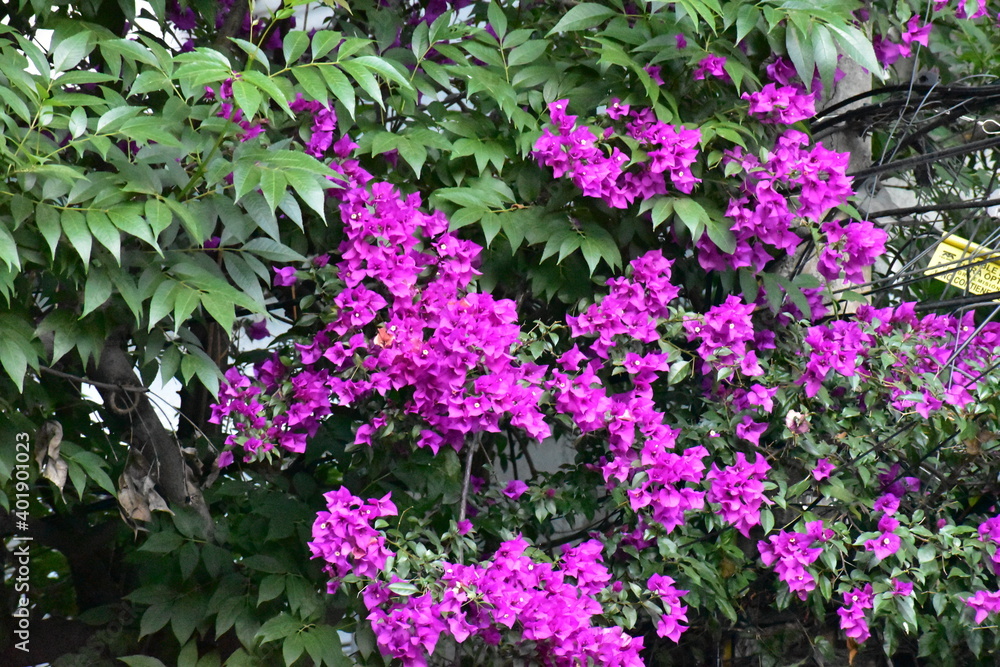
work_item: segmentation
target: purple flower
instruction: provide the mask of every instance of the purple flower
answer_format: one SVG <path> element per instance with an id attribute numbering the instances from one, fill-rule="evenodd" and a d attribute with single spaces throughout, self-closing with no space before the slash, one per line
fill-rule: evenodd
<path id="1" fill-rule="evenodd" d="M 274 286 L 289 286 L 294 285 L 297 281 L 296 269 L 293 267 L 283 267 L 275 270 L 275 277 L 273 282 Z"/>
<path id="2" fill-rule="evenodd" d="M 506 486 L 502 493 L 510 499 L 516 500 L 528 490 L 528 485 L 524 482 L 520 480 L 511 480 Z"/>
<path id="3" fill-rule="evenodd" d="M 269 336 L 266 320 L 262 319 L 246 325 L 247 336 L 252 340 L 261 340 Z"/>
<path id="4" fill-rule="evenodd" d="M 1000 591 L 994 592 L 982 590 L 977 592 L 965 600 L 966 605 L 975 610 L 975 623 L 981 623 L 991 613 L 995 613 L 1000 612 Z"/>
<path id="5" fill-rule="evenodd" d="M 812 472 L 812 476 L 818 481 L 828 478 L 836 468 L 828 459 L 824 458 L 818 460 Z"/>
<path id="6" fill-rule="evenodd" d="M 883 512 L 888 515 L 895 514 L 899 507 L 900 501 L 898 497 L 891 493 L 887 493 L 877 499 L 873 506 L 873 510 L 877 512 Z"/>
<path id="7" fill-rule="evenodd" d="M 688 606 L 680 603 L 680 597 L 688 593 L 688 590 L 679 590 L 674 587 L 674 581 L 671 577 L 654 574 L 649 579 L 647 587 L 654 596 L 658 597 L 666 612 L 659 619 L 656 630 L 658 636 L 670 638 L 674 643 L 678 642 L 681 635 L 688 627 L 680 624 L 687 621 L 686 613 Z"/>
<path id="8" fill-rule="evenodd" d="M 886 514 L 879 520 L 878 527 L 879 531 L 885 533 L 889 533 L 896 530 L 899 526 L 900 522 L 890 515 Z"/>
<path id="9" fill-rule="evenodd" d="M 700 61 L 693 75 L 693 79 L 698 80 L 703 80 L 708 75 L 715 77 L 723 81 L 730 82 L 731 78 L 724 68 L 726 61 L 726 57 L 714 55 L 710 55 Z"/>
<path id="10" fill-rule="evenodd" d="M 878 560 L 883 560 L 889 556 L 895 554 L 900 547 L 901 541 L 899 537 L 892 533 L 883 533 L 877 537 L 866 541 L 865 548 L 868 551 L 873 551 Z"/>
<path id="11" fill-rule="evenodd" d="M 749 101 L 748 113 L 759 117 L 762 123 L 792 124 L 798 121 L 810 118 L 815 115 L 815 98 L 813 94 L 806 93 L 799 88 L 791 86 L 778 86 L 772 82 L 765 85 L 761 91 L 752 93 L 744 93 L 741 98 Z"/>
<path id="12" fill-rule="evenodd" d="M 893 578 L 892 580 L 892 587 L 891 591 L 893 595 L 902 596 L 907 596 L 912 594 L 914 586 L 913 582 L 906 582 Z"/>
<path id="13" fill-rule="evenodd" d="M 664 81 L 660 75 L 661 67 L 657 65 L 648 65 L 643 68 L 646 73 L 650 76 L 653 81 L 659 85 L 664 85 Z"/>
<path id="14" fill-rule="evenodd" d="M 750 463 L 742 452 L 737 452 L 734 464 L 721 470 L 714 463 L 706 478 L 712 481 L 706 500 L 720 505 L 719 514 L 728 522 L 735 526 L 743 535 L 748 537 L 750 529 L 760 523 L 760 507 L 762 503 L 772 504 L 764 495 L 764 482 L 770 467 L 762 455 L 756 455 L 755 462 Z"/>
<path id="15" fill-rule="evenodd" d="M 844 630 L 847 637 L 855 639 L 858 643 L 862 643 L 870 637 L 869 627 L 864 613 L 864 609 L 871 609 L 873 605 L 873 592 L 871 584 L 866 584 L 863 589 L 856 588 L 849 592 L 843 594 L 844 606 L 836 611 L 841 617 L 840 627 Z"/>
<path id="16" fill-rule="evenodd" d="M 760 446 L 759 440 L 761 435 L 768 429 L 768 423 L 754 422 L 748 414 L 742 418 L 741 423 L 737 425 L 735 430 L 737 436 L 752 443 L 755 446 Z"/>

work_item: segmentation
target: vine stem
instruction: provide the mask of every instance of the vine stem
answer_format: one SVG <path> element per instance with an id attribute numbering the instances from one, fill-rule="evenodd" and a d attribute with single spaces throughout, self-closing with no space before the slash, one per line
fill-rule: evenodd
<path id="1" fill-rule="evenodd" d="M 467 502 L 471 476 L 472 463 L 474 455 L 479 447 L 481 435 L 477 434 L 470 445 L 467 453 L 464 468 L 458 522 L 464 521 L 466 517 Z"/>

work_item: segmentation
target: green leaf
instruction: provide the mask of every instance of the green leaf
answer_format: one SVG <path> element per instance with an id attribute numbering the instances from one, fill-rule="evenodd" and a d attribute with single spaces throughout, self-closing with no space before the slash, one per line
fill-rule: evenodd
<path id="1" fill-rule="evenodd" d="M 324 69 L 334 65 L 303 65 L 290 69 L 293 75 L 301 87 L 305 90 L 307 97 L 316 100 L 323 100 L 327 98 L 327 87 L 317 68 Z"/>
<path id="2" fill-rule="evenodd" d="M 288 572 L 288 567 L 271 556 L 260 554 L 256 554 L 242 559 L 241 564 L 251 569 L 263 572 L 275 574 L 283 574 Z"/>
<path id="3" fill-rule="evenodd" d="M 15 240 L 8 229 L 0 222 L 0 258 L 12 271 L 20 271 L 21 265 L 18 248 Z"/>
<path id="4" fill-rule="evenodd" d="M 400 582 L 389 583 L 388 588 L 395 594 L 403 596 L 410 596 L 419 592 L 419 589 L 414 585 L 407 582 L 399 581 Z"/>
<path id="5" fill-rule="evenodd" d="M 358 63 L 381 76 L 388 81 L 396 83 L 403 91 L 414 91 L 407 77 L 402 74 L 387 61 L 377 56 L 366 55 L 357 57 L 349 62 Z"/>
<path id="6" fill-rule="evenodd" d="M 112 293 L 112 283 L 105 270 L 92 270 L 88 273 L 84 295 L 84 303 L 81 318 L 88 314 L 105 303 Z"/>
<path id="7" fill-rule="evenodd" d="M 119 133 L 128 137 L 134 141 L 145 144 L 153 142 L 173 147 L 181 147 L 182 143 L 168 130 L 174 126 L 161 117 L 144 115 L 126 121 L 122 126 Z"/>
<path id="8" fill-rule="evenodd" d="M 693 239 L 697 240 L 701 235 L 702 231 L 710 222 L 709 217 L 703 206 L 693 199 L 689 198 L 677 198 L 672 201 L 674 211 L 684 224 L 691 234 Z M 654 207 L 654 216 L 656 211 L 656 207 Z"/>
<path id="9" fill-rule="evenodd" d="M 496 0 L 492 0 L 489 4 L 487 11 L 488 20 L 498 38 L 502 41 L 507 31 L 507 19 L 502 9 Z"/>
<path id="10" fill-rule="evenodd" d="M 289 614 L 283 612 L 277 616 L 270 619 L 263 624 L 255 635 L 260 639 L 262 643 L 266 643 L 284 638 L 298 632 L 302 627 L 300 622 Z"/>
<path id="11" fill-rule="evenodd" d="M 326 88 L 345 108 L 352 119 L 354 118 L 356 102 L 356 96 L 354 88 L 348 79 L 340 69 L 333 65 L 320 66 L 320 72 L 326 83 Z"/>
<path id="12" fill-rule="evenodd" d="M 264 92 L 276 103 L 278 107 L 290 117 L 294 118 L 295 114 L 289 107 L 289 100 L 279 86 L 275 83 L 273 79 L 255 70 L 248 70 L 241 75 L 243 80 L 255 86 L 260 90 Z"/>
<path id="13" fill-rule="evenodd" d="M 793 63 L 800 78 L 807 87 L 811 86 L 815 68 L 813 49 L 808 45 L 808 37 L 800 32 L 799 28 L 790 22 L 786 26 L 786 50 Z"/>
<path id="14" fill-rule="evenodd" d="M 609 232 L 602 227 L 588 223 L 583 228 L 584 236 L 579 245 L 581 251 L 590 270 L 590 275 L 593 275 L 601 258 L 610 268 L 615 268 L 621 265 L 621 255 L 615 240 Z"/>
<path id="15" fill-rule="evenodd" d="M 13 341 L 5 337 L 0 339 L 0 363 L 9 376 L 14 382 L 17 387 L 19 392 L 23 390 L 23 380 L 27 372 L 28 358 L 21 347 Z"/>
<path id="16" fill-rule="evenodd" d="M 243 112 L 246 118 L 253 118 L 260 106 L 262 101 L 262 95 L 256 87 L 240 78 L 233 80 L 232 85 L 233 95 L 237 105 Z"/>
<path id="17" fill-rule="evenodd" d="M 249 56 L 248 63 L 259 62 L 266 71 L 270 72 L 270 63 L 264 51 L 258 45 L 246 40 L 230 36 L 230 40 Z M 207 50 L 202 50 L 203 53 L 213 53 Z"/>
<path id="18" fill-rule="evenodd" d="M 165 627 L 170 620 L 171 609 L 172 605 L 168 603 L 155 604 L 146 609 L 140 622 L 140 638 L 157 632 Z M 147 667 L 152 663 L 128 663 L 138 665 L 141 667 Z"/>
<path id="19" fill-rule="evenodd" d="M 534 63 L 540 58 L 547 48 L 549 44 L 547 40 L 531 40 L 517 47 L 511 51 L 508 57 L 507 64 L 511 67 L 525 64 Z"/>
<path id="20" fill-rule="evenodd" d="M 265 199 L 272 214 L 277 207 L 278 202 L 283 198 L 287 187 L 287 181 L 284 175 L 277 170 L 271 169 L 264 169 L 261 173 L 260 185 Z"/>
<path id="21" fill-rule="evenodd" d="M 382 95 L 377 81 L 367 68 L 355 61 L 341 62 L 340 66 L 379 106 L 384 109 L 384 105 Z"/>
<path id="22" fill-rule="evenodd" d="M 153 235 L 148 222 L 140 214 L 140 207 L 132 205 L 119 205 L 108 209 L 108 217 L 115 227 L 125 233 L 140 239 L 153 247 L 162 255 L 160 248 Z"/>
<path id="23" fill-rule="evenodd" d="M 295 170 L 289 170 L 283 173 L 289 184 L 301 200 L 325 220 L 325 196 L 323 184 L 329 183 L 325 179 L 321 181 L 314 175 Z"/>
<path id="24" fill-rule="evenodd" d="M 162 200 L 179 219 L 181 224 L 188 233 L 193 243 L 201 245 L 210 233 L 204 229 L 205 223 L 212 224 L 206 220 L 199 220 L 194 214 L 187 202 L 179 202 L 172 197 Z M 194 199 L 193 203 L 198 203 Z"/>
<path id="25" fill-rule="evenodd" d="M 287 33 L 283 39 L 282 48 L 283 53 L 286 63 L 290 65 L 299 59 L 305 52 L 309 45 L 309 38 L 307 32 L 300 30 L 292 30 Z"/>
<path id="26" fill-rule="evenodd" d="M 319 60 L 328 53 L 341 42 L 343 36 L 338 32 L 327 30 L 320 30 L 313 35 L 312 42 L 312 54 L 314 60 Z"/>
<path id="27" fill-rule="evenodd" d="M 235 305 L 231 299 L 225 296 L 211 292 L 206 292 L 201 295 L 201 304 L 210 315 L 222 328 L 225 332 L 231 332 L 235 321 Z"/>
<path id="28" fill-rule="evenodd" d="M 121 260 L 120 232 L 111 222 L 107 214 L 100 210 L 91 208 L 87 211 L 86 218 L 87 224 L 94 237 L 106 248 L 110 251 L 115 260 L 120 264 Z"/>
<path id="29" fill-rule="evenodd" d="M 817 24 L 813 26 L 812 37 L 812 42 L 814 59 L 824 85 L 830 87 L 834 85 L 834 78 L 837 65 L 838 53 L 833 37 L 825 25 Z"/>
<path id="30" fill-rule="evenodd" d="M 145 204 L 145 216 L 155 238 L 172 223 L 173 216 L 168 206 L 158 199 L 148 199 Z"/>
<path id="31" fill-rule="evenodd" d="M 182 358 L 181 371 L 186 383 L 190 381 L 192 376 L 197 377 L 201 384 L 215 396 L 218 396 L 220 385 L 221 372 L 215 362 L 200 348 L 188 348 L 188 354 Z"/>
<path id="32" fill-rule="evenodd" d="M 413 170 L 418 179 L 420 176 L 423 165 L 427 158 L 427 152 L 424 146 L 406 137 L 402 137 L 398 143 L 397 147 L 400 155 Z"/>
<path id="33" fill-rule="evenodd" d="M 93 48 L 91 43 L 92 34 L 85 30 L 63 40 L 54 48 L 52 60 L 54 71 L 59 72 L 69 71 L 88 55 Z"/>
<path id="34" fill-rule="evenodd" d="M 265 577 L 261 582 L 259 589 L 257 605 L 258 607 L 264 602 L 274 599 L 284 591 L 285 587 L 285 576 L 278 574 L 272 574 Z"/>
<path id="35" fill-rule="evenodd" d="M 292 249 L 271 239 L 263 238 L 254 238 L 244 244 L 242 250 L 274 262 L 298 262 L 305 261 L 305 257 Z"/>
<path id="36" fill-rule="evenodd" d="M 186 643 L 203 617 L 204 613 L 202 599 L 189 595 L 178 600 L 173 606 L 171 612 L 171 627 L 175 636 L 180 644 Z"/>
<path id="37" fill-rule="evenodd" d="M 179 284 L 171 280 L 164 280 L 156 289 L 152 297 L 149 308 L 149 329 L 151 330 L 161 320 L 168 315 L 173 308 L 175 299 L 176 289 Z"/>
<path id="38" fill-rule="evenodd" d="M 89 265 L 92 246 L 92 241 L 93 237 L 91 233 L 87 228 L 87 224 L 83 215 L 77 209 L 69 209 L 62 212 L 61 221 L 62 228 L 74 249 L 78 252 L 85 266 Z"/>
<path id="39" fill-rule="evenodd" d="M 140 655 L 133 655 L 116 658 L 130 667 L 167 667 L 159 659 L 152 657 Z M 152 634 L 154 631 L 144 634 Z M 146 615 L 144 614 L 144 620 Z"/>
<path id="40" fill-rule="evenodd" d="M 716 246 L 722 251 L 728 254 L 732 254 L 736 249 L 736 243 L 735 238 L 728 224 L 725 219 L 714 219 L 707 216 L 706 221 L 707 230 L 709 237 Z"/>
<path id="41" fill-rule="evenodd" d="M 301 656 L 305 649 L 304 642 L 300 634 L 294 634 L 285 638 L 282 647 L 282 656 L 286 665 L 291 665 Z"/>
<path id="42" fill-rule="evenodd" d="M 598 25 L 611 16 L 616 15 L 616 11 L 608 7 L 592 3 L 581 3 L 571 8 L 548 33 L 546 37 L 550 37 L 553 33 L 585 30 Z"/>
<path id="43" fill-rule="evenodd" d="M 886 74 L 876 58 L 871 41 L 858 29 L 852 26 L 846 25 L 839 26 L 834 24 L 828 24 L 828 29 L 834 33 L 834 38 L 845 54 L 861 66 L 874 74 L 881 79 L 886 79 Z"/>

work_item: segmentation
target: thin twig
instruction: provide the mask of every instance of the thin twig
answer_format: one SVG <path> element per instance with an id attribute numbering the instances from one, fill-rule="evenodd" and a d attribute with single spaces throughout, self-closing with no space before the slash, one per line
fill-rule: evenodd
<path id="1" fill-rule="evenodd" d="M 39 366 L 40 371 L 51 375 L 83 384 L 88 384 L 98 388 L 114 391 L 122 391 L 138 393 L 147 393 L 150 391 L 147 387 L 117 385 L 88 379 L 73 375 L 44 366 Z"/>
<path id="2" fill-rule="evenodd" d="M 461 522 L 465 520 L 468 494 L 470 483 L 472 463 L 474 455 L 478 449 L 480 444 L 480 433 L 473 438 L 473 442 L 469 445 L 466 457 L 464 469 L 458 521 Z"/>

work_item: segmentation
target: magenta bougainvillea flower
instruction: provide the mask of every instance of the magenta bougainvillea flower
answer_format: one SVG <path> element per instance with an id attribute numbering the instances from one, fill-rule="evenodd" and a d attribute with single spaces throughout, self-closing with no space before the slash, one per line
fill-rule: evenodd
<path id="1" fill-rule="evenodd" d="M 700 61 L 693 74 L 692 78 L 696 80 L 704 80 L 707 76 L 711 76 L 727 82 L 732 80 L 724 68 L 726 61 L 726 57 L 714 55 L 710 55 Z"/>
<path id="2" fill-rule="evenodd" d="M 867 584 L 862 588 L 856 588 L 843 594 L 844 606 L 836 611 L 841 618 L 840 625 L 846 636 L 852 638 L 861 643 L 867 640 L 870 636 L 869 628 L 865 614 L 865 609 L 871 609 L 873 605 L 873 590 L 871 584 Z"/>
<path id="3" fill-rule="evenodd" d="M 828 460 L 829 459 L 823 458 L 817 461 L 811 474 L 817 481 L 821 481 L 829 477 L 836 468 L 837 467 Z"/>
<path id="4" fill-rule="evenodd" d="M 511 480 L 506 486 L 503 491 L 504 495 L 513 500 L 520 498 L 528 489 L 528 485 L 524 482 L 520 480 Z"/>

